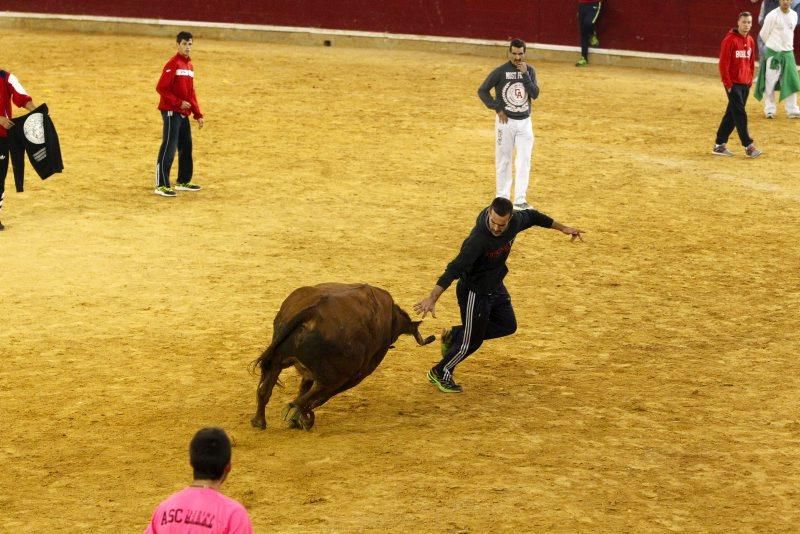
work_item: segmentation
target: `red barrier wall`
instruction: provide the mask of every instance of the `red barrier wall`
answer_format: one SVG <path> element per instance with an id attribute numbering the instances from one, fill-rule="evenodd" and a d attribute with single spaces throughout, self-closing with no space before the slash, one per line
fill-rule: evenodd
<path id="1" fill-rule="evenodd" d="M 61 0 L 0 0 L 0 10 L 45 13 L 80 14 L 179 20 L 209 21 L 354 30 L 506 40 L 511 37 L 520 37 L 529 42 L 577 46 L 576 0 L 244 0 L 183 0 L 179 2 L 164 2 L 160 0 L 83 0 L 76 2 Z M 716 57 L 723 34 L 735 24 L 738 12 L 751 9 L 757 17 L 758 5 L 748 0 L 605 0 L 599 28 L 602 47 L 606 48 Z"/>

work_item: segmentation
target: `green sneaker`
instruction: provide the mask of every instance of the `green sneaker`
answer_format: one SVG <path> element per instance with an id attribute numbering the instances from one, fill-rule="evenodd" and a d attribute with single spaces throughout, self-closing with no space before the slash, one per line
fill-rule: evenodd
<path id="1" fill-rule="evenodd" d="M 595 47 L 599 47 L 600 43 L 596 33 L 593 33 L 590 39 L 590 46 Z"/>
<path id="2" fill-rule="evenodd" d="M 441 343 L 441 354 L 444 359 L 452 344 L 452 340 L 453 336 L 452 329 L 446 329 L 443 329 L 440 337 Z"/>
<path id="3" fill-rule="evenodd" d="M 576 63 L 575 65 L 576 67 L 580 67 L 587 66 L 588 64 L 588 62 L 586 58 L 582 56 Z"/>
<path id="4" fill-rule="evenodd" d="M 432 368 L 427 375 L 428 380 L 441 391 L 447 393 L 461 393 L 464 389 L 451 379 L 446 379 L 442 377 L 436 372 L 435 368 Z"/>
<path id="5" fill-rule="evenodd" d="M 176 195 L 175 191 L 173 189 L 166 186 L 159 186 L 154 190 L 154 194 L 167 197 L 175 197 Z"/>
<path id="6" fill-rule="evenodd" d="M 202 189 L 201 186 L 188 182 L 186 183 L 177 183 L 175 189 L 179 191 L 198 191 Z"/>

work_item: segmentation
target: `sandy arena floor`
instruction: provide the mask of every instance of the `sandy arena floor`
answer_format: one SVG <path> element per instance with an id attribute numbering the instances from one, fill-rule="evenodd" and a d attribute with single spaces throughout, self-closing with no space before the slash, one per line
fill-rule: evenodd
<path id="1" fill-rule="evenodd" d="M 162 130 L 154 84 L 175 47 L 170 34 L 160 38 L 5 31 L 5 68 L 15 72 L 37 103 L 46 102 L 61 136 L 66 172 L 42 183 L 28 167 L 27 192 L 16 195 L 9 175 L 0 244 L 0 414 L 5 425 L 0 454 L 0 530 L 7 532 L 141 532 L 157 502 L 189 482 L 187 442 L 199 426 L 222 425 L 236 437 L 233 474 L 223 490 L 246 505 L 258 532 L 716 531 L 787 532 L 800 525 L 800 366 L 798 348 L 800 175 L 797 146 L 800 121 L 762 119 L 755 101 L 750 102 L 751 132 L 766 154 L 748 161 L 734 138 L 735 159 L 709 155 L 725 101 L 717 78 L 536 61 L 542 92 L 534 112 L 536 141 L 530 199 L 540 210 L 587 231 L 583 245 L 541 228 L 519 236 L 507 279 L 520 324 L 516 336 L 488 343 L 458 368 L 463 395 L 443 395 L 427 383 L 424 373 L 438 358 L 439 343 L 421 348 L 403 337 L 372 377 L 317 410 L 317 425 L 310 433 L 285 429 L 279 411 L 295 394 L 298 378 L 289 370 L 267 409 L 268 430 L 250 428 L 257 380 L 247 366 L 269 342 L 273 315 L 292 288 L 325 281 L 368 282 L 388 289 L 406 310 L 427 293 L 494 192 L 493 119 L 474 94 L 487 72 L 505 60 L 458 56 L 443 45 L 441 54 L 211 41 L 196 34 L 193 56 L 207 128 L 194 131 L 196 179 L 204 191 L 166 199 L 152 195 L 153 168 Z M 427 335 L 458 321 L 454 291 L 449 289 L 421 330 Z"/>

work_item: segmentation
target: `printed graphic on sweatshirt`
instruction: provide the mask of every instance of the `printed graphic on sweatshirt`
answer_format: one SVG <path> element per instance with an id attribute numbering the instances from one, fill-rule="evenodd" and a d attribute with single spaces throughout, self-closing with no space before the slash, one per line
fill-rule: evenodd
<path id="1" fill-rule="evenodd" d="M 527 93 L 523 83 L 521 82 L 515 82 L 505 86 L 503 90 L 502 96 L 508 111 L 515 113 L 524 113 L 529 111 L 529 102 Z"/>

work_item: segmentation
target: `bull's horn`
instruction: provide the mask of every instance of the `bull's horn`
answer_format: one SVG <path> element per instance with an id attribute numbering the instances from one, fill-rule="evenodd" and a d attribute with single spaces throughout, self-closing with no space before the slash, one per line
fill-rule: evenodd
<path id="1" fill-rule="evenodd" d="M 435 335 L 431 335 L 426 338 L 423 339 L 421 335 L 417 330 L 415 333 L 414 331 L 414 337 L 417 342 L 420 346 L 423 346 L 432 343 L 436 339 Z"/>

